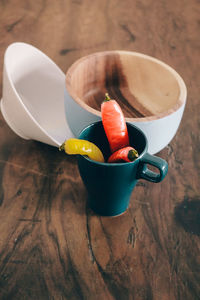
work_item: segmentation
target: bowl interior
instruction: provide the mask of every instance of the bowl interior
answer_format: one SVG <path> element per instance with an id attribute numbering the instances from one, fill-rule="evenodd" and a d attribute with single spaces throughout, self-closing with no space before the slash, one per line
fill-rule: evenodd
<path id="1" fill-rule="evenodd" d="M 5 64 L 11 85 L 15 92 L 17 102 L 17 99 L 22 102 L 28 114 L 33 122 L 50 138 L 61 144 L 65 138 L 66 134 L 69 130 L 65 118 L 63 98 L 63 93 L 65 78 L 64 74 L 54 62 L 38 49 L 28 44 L 22 43 L 15 43 L 10 46 L 6 52 L 5 60 Z"/>
<path id="2" fill-rule="evenodd" d="M 90 111 L 90 108 L 100 111 L 101 104 L 105 96 L 105 93 L 108 92 L 111 98 L 117 100 L 123 111 L 126 118 L 141 118 L 155 116 L 162 114 L 167 114 L 181 106 L 184 101 L 181 96 L 181 79 L 177 73 L 171 68 L 158 60 L 145 55 L 132 52 L 122 51 L 108 51 L 106 52 L 101 52 L 90 55 L 79 60 L 72 65 L 68 71 L 66 77 L 66 87 L 73 98 L 81 105 Z"/>

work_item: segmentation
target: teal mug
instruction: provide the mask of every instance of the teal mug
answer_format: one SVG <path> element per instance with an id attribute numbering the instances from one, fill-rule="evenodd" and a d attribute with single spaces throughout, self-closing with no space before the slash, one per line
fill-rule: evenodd
<path id="1" fill-rule="evenodd" d="M 139 152 L 139 156 L 134 162 L 106 163 L 102 163 L 94 161 L 85 156 L 78 155 L 78 165 L 80 174 L 88 193 L 88 199 L 90 208 L 96 213 L 103 216 L 116 216 L 121 214 L 126 211 L 129 205 L 131 194 L 138 180 L 143 179 L 156 183 L 162 181 L 166 175 L 168 170 L 168 165 L 166 161 L 158 157 L 151 155 L 147 152 L 148 146 L 148 142 L 143 132 L 132 124 L 127 123 L 127 127 L 130 141 L 130 146 L 134 147 Z M 111 154 L 108 141 L 101 121 L 91 124 L 83 129 L 78 138 L 92 142 L 100 148 L 106 161 Z M 158 169 L 158 173 L 148 169 L 148 165 L 152 165 Z"/>

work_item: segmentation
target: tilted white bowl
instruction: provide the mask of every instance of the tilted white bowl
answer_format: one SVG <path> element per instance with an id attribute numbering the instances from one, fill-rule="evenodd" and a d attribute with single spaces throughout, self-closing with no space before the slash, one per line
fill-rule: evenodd
<path id="1" fill-rule="evenodd" d="M 65 75 L 53 61 L 42 52 L 31 45 L 24 43 L 12 43 L 6 50 L 4 58 L 3 83 L 3 94 L 1 102 L 1 111 L 4 118 L 10 127 L 16 134 L 25 139 L 32 139 L 54 146 L 60 146 L 65 139 L 73 136 L 66 121 L 64 107 L 64 97 L 63 93 L 64 89 Z"/>

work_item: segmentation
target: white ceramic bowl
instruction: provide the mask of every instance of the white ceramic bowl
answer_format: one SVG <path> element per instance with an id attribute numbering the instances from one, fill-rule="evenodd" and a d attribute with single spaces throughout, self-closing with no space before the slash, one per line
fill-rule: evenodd
<path id="1" fill-rule="evenodd" d="M 185 106 L 187 93 L 185 83 L 178 73 L 171 67 L 157 59 L 140 53 L 124 51 L 107 51 L 92 54 L 82 58 L 75 62 L 68 70 L 66 74 L 65 101 L 65 110 L 67 121 L 74 135 L 78 136 L 80 132 L 84 127 L 93 122 L 101 119 L 100 106 L 106 92 L 110 94 L 111 98 L 115 98 L 121 106 L 127 121 L 139 127 L 145 134 L 148 140 L 149 146 L 148 152 L 154 154 L 158 152 L 168 145 L 175 135 L 179 126 Z"/>
<path id="2" fill-rule="evenodd" d="M 16 134 L 25 139 L 32 139 L 55 146 L 61 145 L 65 139 L 73 136 L 66 121 L 64 109 L 64 97 L 63 93 L 65 80 L 65 75 L 53 61 L 38 49 L 26 43 L 12 43 L 6 50 L 4 58 L 3 83 L 3 96 L 1 102 L 1 111 L 4 118 L 10 127 Z"/>

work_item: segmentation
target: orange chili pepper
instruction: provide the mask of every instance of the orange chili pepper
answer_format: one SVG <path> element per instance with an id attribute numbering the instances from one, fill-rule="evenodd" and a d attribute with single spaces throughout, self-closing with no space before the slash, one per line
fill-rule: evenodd
<path id="1" fill-rule="evenodd" d="M 104 102 L 101 105 L 101 113 L 103 126 L 110 145 L 110 149 L 112 153 L 119 149 L 129 145 L 129 138 L 126 124 L 124 116 L 122 111 L 119 105 L 115 100 L 111 100 L 108 94 L 106 92 L 106 97 Z"/>
<path id="2" fill-rule="evenodd" d="M 138 152 L 133 147 L 127 146 L 129 147 L 125 147 L 118 150 L 111 155 L 108 160 L 108 163 L 112 163 L 121 161 L 130 162 L 135 160 L 138 156 Z"/>

